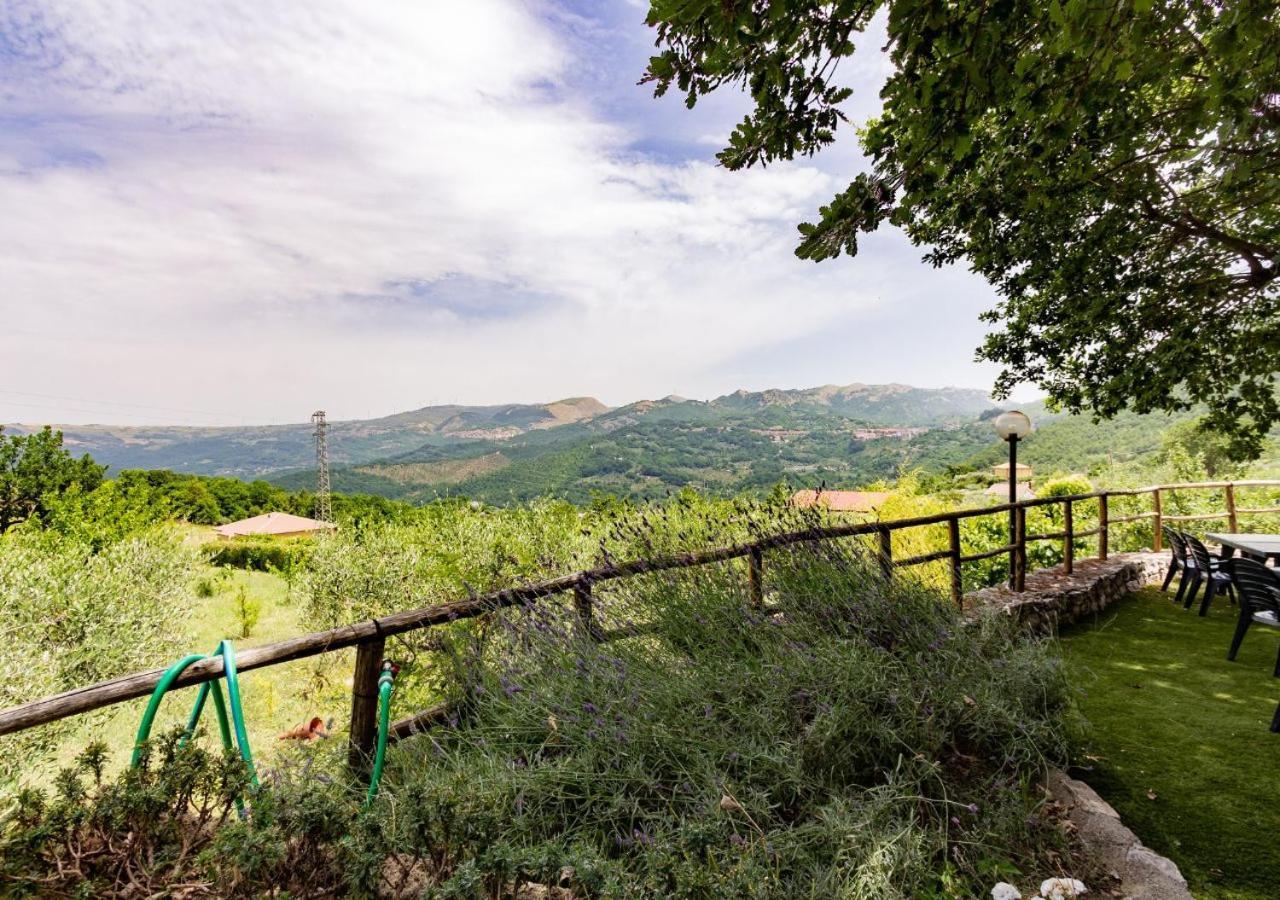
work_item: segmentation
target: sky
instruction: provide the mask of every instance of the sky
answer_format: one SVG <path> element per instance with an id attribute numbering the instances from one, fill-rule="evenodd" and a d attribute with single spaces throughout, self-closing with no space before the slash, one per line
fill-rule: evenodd
<path id="1" fill-rule="evenodd" d="M 741 94 L 716 95 L 689 111 L 677 95 L 656 100 L 638 81 L 654 46 L 643 3 L 630 0 L 306 0 L 0 0 L 0 324 L 0 422 L 232 424 L 303 421 L 319 407 L 333 419 L 366 418 L 433 404 L 535 402 L 588 394 L 612 405 L 672 394 L 706 399 L 736 390 L 859 382 L 990 388 L 995 370 L 973 360 L 994 295 L 985 282 L 960 267 L 933 269 L 899 232 L 886 230 L 862 241 L 859 257 L 815 264 L 795 258 L 796 228 L 864 167 L 852 128 L 818 157 L 746 172 L 728 172 L 714 158 L 748 103 Z M 868 34 L 842 72 L 855 94 L 845 108 L 855 123 L 875 113 L 886 69 L 883 32 Z"/>

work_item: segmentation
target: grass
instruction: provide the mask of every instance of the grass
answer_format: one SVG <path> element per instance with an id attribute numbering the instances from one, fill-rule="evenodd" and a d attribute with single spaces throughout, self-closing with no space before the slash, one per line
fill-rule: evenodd
<path id="1" fill-rule="evenodd" d="M 1170 595 L 1148 588 L 1103 614 L 1095 625 L 1065 629 L 1061 641 L 1071 682 L 1080 689 L 1079 705 L 1088 721 L 1084 779 L 1097 789 L 1147 845 L 1176 861 L 1197 897 L 1248 900 L 1280 897 L 1280 867 L 1276 867 L 1275 845 L 1280 833 L 1280 784 L 1275 775 L 1280 756 L 1280 736 L 1267 730 L 1280 695 L 1280 681 L 1271 677 L 1280 633 L 1260 626 L 1250 631 L 1235 662 L 1225 660 L 1237 610 L 1223 598 L 1204 620 L 1172 604 Z"/>
<path id="2" fill-rule="evenodd" d="M 333 722 L 336 741 L 346 732 L 353 654 L 341 652 L 240 674 L 242 701 L 250 745 L 258 762 L 269 761 L 278 743 L 278 734 L 317 715 Z M 183 644 L 193 652 L 211 652 L 223 638 L 231 639 L 238 650 L 301 635 L 312 629 L 303 619 L 299 600 L 289 597 L 284 579 L 272 573 L 227 569 L 203 568 L 200 573 L 217 587 L 213 597 L 193 599 L 194 614 L 173 624 L 184 633 Z M 110 767 L 119 769 L 127 763 L 147 698 L 141 698 L 118 705 L 111 717 L 91 733 L 77 733 L 64 744 L 58 755 L 59 765 L 69 764 L 90 738 L 104 741 L 110 750 Z M 186 689 L 166 697 L 152 731 L 157 734 L 187 719 L 196 690 Z M 236 594 L 241 587 L 261 602 L 262 613 L 249 638 L 244 639 L 234 610 Z M 210 709 L 204 723 L 216 735 L 215 720 Z M 173 661 L 156 659 L 157 666 Z"/>

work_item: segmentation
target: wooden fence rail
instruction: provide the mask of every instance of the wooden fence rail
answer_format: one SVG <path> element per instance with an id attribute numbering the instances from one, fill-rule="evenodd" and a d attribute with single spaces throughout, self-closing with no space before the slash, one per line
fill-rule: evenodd
<path id="1" fill-rule="evenodd" d="M 1236 506 L 1236 489 L 1252 487 L 1280 487 L 1280 479 L 1172 484 L 1030 500 L 903 519 L 820 527 L 768 536 L 749 543 L 651 559 L 622 562 L 448 603 L 421 607 L 238 652 L 237 669 L 244 672 L 353 647 L 357 648 L 353 687 L 349 763 L 357 773 L 364 769 L 376 731 L 376 685 L 387 637 L 480 616 L 496 610 L 570 592 L 582 635 L 600 643 L 647 632 L 645 625 L 604 632 L 595 619 L 593 589 L 599 582 L 746 558 L 748 599 L 754 605 L 764 605 L 764 551 L 810 542 L 874 535 L 882 572 L 887 579 L 897 568 L 948 561 L 951 600 L 960 605 L 963 593 L 962 564 L 1009 554 L 1011 561 L 1010 585 L 1016 592 L 1025 588 L 1028 543 L 1062 540 L 1065 570 L 1070 572 L 1075 564 L 1075 541 L 1097 535 L 1099 559 L 1109 556 L 1109 528 L 1118 524 L 1153 519 L 1153 549 L 1160 549 L 1162 523 L 1227 519 L 1230 531 L 1237 532 L 1240 515 L 1280 513 L 1280 507 L 1242 508 Z M 103 681 L 0 710 L 0 735 L 20 731 L 150 694 L 166 670 L 157 668 Z M 1011 513 L 1014 535 L 1010 544 L 982 552 L 963 555 L 959 525 L 963 519 Z M 948 528 L 947 549 L 893 559 L 893 532 L 943 524 Z M 1226 509 L 1221 513 L 1185 515 L 1164 514 L 1164 493 L 1190 490 L 1223 490 Z M 1050 533 L 1026 534 L 1027 510 L 1050 505 L 1062 506 L 1064 529 Z M 391 725 L 391 739 L 400 739 L 443 721 L 449 710 L 439 705 Z M 194 685 L 221 677 L 224 667 L 220 655 L 191 665 L 175 682 L 174 687 Z M 1110 517 L 1109 498 L 1151 495 L 1153 510 L 1117 517 Z M 1080 503 L 1097 500 L 1097 527 L 1084 530 L 1074 528 Z"/>

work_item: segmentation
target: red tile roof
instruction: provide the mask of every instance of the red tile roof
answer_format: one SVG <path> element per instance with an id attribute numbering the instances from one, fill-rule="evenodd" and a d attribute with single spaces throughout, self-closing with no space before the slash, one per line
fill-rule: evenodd
<path id="1" fill-rule="evenodd" d="M 219 526 L 215 530 L 220 536 L 229 537 L 252 535 L 281 535 L 318 532 L 336 530 L 336 525 L 318 520 L 281 512 L 271 512 Z"/>
<path id="2" fill-rule="evenodd" d="M 891 496 L 890 492 L 872 491 L 844 491 L 834 490 L 826 491 L 800 490 L 791 497 L 791 505 L 805 507 L 819 505 L 832 511 L 851 512 L 873 512 Z"/>

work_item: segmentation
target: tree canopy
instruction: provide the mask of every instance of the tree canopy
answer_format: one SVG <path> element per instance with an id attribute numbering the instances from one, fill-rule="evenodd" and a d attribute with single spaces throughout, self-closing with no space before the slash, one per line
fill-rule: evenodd
<path id="1" fill-rule="evenodd" d="M 736 128 L 718 159 L 732 170 L 811 154 L 834 142 L 850 90 L 838 80 L 838 63 L 855 52 L 854 38 L 885 12 L 892 70 L 881 92 L 883 111 L 861 127 L 860 142 L 871 165 L 800 230 L 799 257 L 815 261 L 858 252 L 858 236 L 887 222 L 902 227 L 935 266 L 963 260 L 993 285 L 1000 299 L 983 317 L 995 326 L 977 355 L 1002 365 L 995 392 L 1004 397 L 1017 382 L 1035 382 L 1063 409 L 1108 417 L 1125 408 L 1140 412 L 1208 406 L 1209 424 L 1230 436 L 1233 457 L 1257 456 L 1267 431 L 1280 420 L 1280 84 L 1280 6 L 1270 0 L 652 0 L 648 18 L 660 46 L 644 77 L 660 95 L 675 87 L 688 103 L 725 86 L 748 90 L 755 107 Z"/>
<path id="2" fill-rule="evenodd" d="M 47 514 L 49 501 L 76 485 L 86 491 L 92 491 L 101 484 L 106 467 L 97 464 L 87 454 L 76 460 L 63 446 L 63 435 L 47 426 L 41 430 L 27 435 L 4 435 L 0 427 L 0 534 L 11 526 L 34 516 Z"/>

